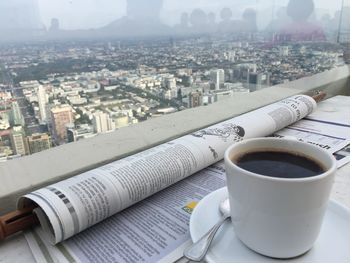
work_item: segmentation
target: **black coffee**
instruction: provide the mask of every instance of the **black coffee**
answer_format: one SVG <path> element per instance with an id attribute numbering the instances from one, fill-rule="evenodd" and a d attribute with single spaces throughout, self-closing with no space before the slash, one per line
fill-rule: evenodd
<path id="1" fill-rule="evenodd" d="M 263 175 L 272 177 L 285 178 L 300 178 L 316 176 L 325 172 L 321 165 L 314 161 L 304 156 L 297 155 L 292 153 L 285 152 L 267 151 L 262 152 L 254 152 L 248 153 L 238 158 L 235 162 L 239 167 L 245 170 L 255 173 Z"/>

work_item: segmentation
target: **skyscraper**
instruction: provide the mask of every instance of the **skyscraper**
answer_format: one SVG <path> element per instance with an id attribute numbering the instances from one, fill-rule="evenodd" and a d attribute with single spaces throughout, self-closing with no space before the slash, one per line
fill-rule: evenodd
<path id="1" fill-rule="evenodd" d="M 31 136 L 27 137 L 30 154 L 32 154 L 40 152 L 51 148 L 50 136 L 48 134 L 44 133 L 45 134 L 34 134 Z"/>
<path id="2" fill-rule="evenodd" d="M 51 32 L 56 32 L 60 30 L 60 24 L 59 19 L 55 18 L 52 18 L 51 20 L 51 24 L 49 30 Z"/>
<path id="3" fill-rule="evenodd" d="M 69 143 L 77 141 L 84 139 L 91 138 L 95 136 L 94 129 L 90 125 L 86 124 L 82 124 L 77 127 L 67 127 L 67 131 L 68 141 Z"/>
<path id="4" fill-rule="evenodd" d="M 115 129 L 114 124 L 108 114 L 101 112 L 97 112 L 93 114 L 93 123 L 94 131 L 97 133 L 102 133 L 114 130 Z"/>
<path id="5" fill-rule="evenodd" d="M 51 109 L 52 131 L 54 141 L 59 144 L 66 141 L 67 137 L 66 126 L 69 124 L 74 123 L 74 120 L 71 106 L 67 105 L 62 105 Z"/>
<path id="6" fill-rule="evenodd" d="M 48 104 L 48 100 L 45 88 L 41 85 L 40 85 L 37 90 L 37 94 L 39 107 L 40 115 L 40 122 L 43 123 L 47 123 L 48 119 L 47 108 Z"/>
<path id="7" fill-rule="evenodd" d="M 223 87 L 225 80 L 225 73 L 223 69 L 219 69 L 215 70 L 212 70 L 210 74 L 210 77 L 213 84 L 215 84 L 215 90 L 218 90 Z"/>
<path id="8" fill-rule="evenodd" d="M 25 121 L 21 111 L 19 105 L 17 101 L 13 101 L 12 104 L 11 115 L 10 122 L 12 126 L 19 125 L 19 126 L 23 126 L 25 125 Z"/>
<path id="9" fill-rule="evenodd" d="M 189 95 L 189 107 L 192 108 L 198 107 L 203 105 L 203 97 L 201 92 L 197 91 L 195 92 L 191 92 Z"/>
<path id="10" fill-rule="evenodd" d="M 270 86 L 270 78 L 271 74 L 269 73 L 257 73 L 253 72 L 248 74 L 248 83 L 250 92 L 253 92 L 261 89 Z"/>
<path id="11" fill-rule="evenodd" d="M 28 146 L 25 139 L 25 134 L 23 128 L 20 126 L 14 126 L 10 136 L 12 148 L 13 152 L 18 155 L 26 155 L 29 153 L 28 148 Z"/>

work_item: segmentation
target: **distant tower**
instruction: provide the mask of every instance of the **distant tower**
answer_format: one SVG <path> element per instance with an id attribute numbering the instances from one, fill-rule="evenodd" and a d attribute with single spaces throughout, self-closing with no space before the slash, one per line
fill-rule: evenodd
<path id="1" fill-rule="evenodd" d="M 32 154 L 37 153 L 51 148 L 51 144 L 50 137 L 48 134 L 32 134 L 34 135 L 27 137 L 30 154 Z"/>
<path id="2" fill-rule="evenodd" d="M 198 107 L 203 105 L 203 97 L 201 92 L 195 91 L 197 92 L 191 92 L 189 95 L 189 107 L 192 108 Z"/>
<path id="3" fill-rule="evenodd" d="M 70 125 L 67 126 L 67 129 L 68 143 L 75 142 L 83 139 L 90 138 L 94 137 L 96 135 L 94 132 L 93 127 L 92 127 L 88 124 L 83 124 L 76 127 L 70 127 Z"/>
<path id="4" fill-rule="evenodd" d="M 12 147 L 13 150 L 16 155 L 22 155 L 20 156 L 26 155 L 29 153 L 28 148 L 28 146 L 25 139 L 25 134 L 23 129 L 22 126 L 15 126 L 12 131 L 10 139 L 11 139 L 11 143 Z"/>
<path id="5" fill-rule="evenodd" d="M 70 124 L 74 123 L 74 120 L 71 106 L 67 105 L 62 105 L 51 109 L 52 130 L 54 141 L 55 139 L 56 143 L 60 144 L 66 140 L 67 138 L 66 126 Z"/>
<path id="6" fill-rule="evenodd" d="M 49 31 L 54 32 L 56 32 L 60 30 L 60 24 L 58 19 L 56 18 L 52 18 L 51 20 L 51 24 L 49 30 Z"/>
<path id="7" fill-rule="evenodd" d="M 212 70 L 210 74 L 211 80 L 215 85 L 215 89 L 218 90 L 224 85 L 225 81 L 225 73 L 223 69 L 218 69 L 216 70 Z"/>
<path id="8" fill-rule="evenodd" d="M 108 41 L 107 45 L 107 49 L 110 51 L 114 51 L 115 49 L 115 48 L 110 41 L 109 43 Z"/>
<path id="9" fill-rule="evenodd" d="M 165 79 L 165 86 L 168 90 L 172 90 L 176 89 L 177 91 L 176 80 L 174 77 L 168 77 L 166 78 Z"/>
<path id="10" fill-rule="evenodd" d="M 250 93 L 270 86 L 270 73 L 262 73 L 250 72 L 248 76 L 248 81 Z"/>
<path id="11" fill-rule="evenodd" d="M 111 119 L 108 114 L 102 112 L 98 112 L 94 114 L 93 115 L 93 123 L 94 131 L 97 133 L 103 133 L 114 130 L 115 128 Z"/>
<path id="12" fill-rule="evenodd" d="M 17 101 L 13 101 L 12 104 L 11 115 L 10 122 L 12 126 L 16 125 L 23 126 L 25 125 L 25 121 L 21 111 L 19 105 Z"/>
<path id="13" fill-rule="evenodd" d="M 38 89 L 37 90 L 37 94 L 39 107 L 40 115 L 40 122 L 46 124 L 48 121 L 47 106 L 48 108 L 48 100 L 45 88 L 44 87 L 40 85 Z"/>
<path id="14" fill-rule="evenodd" d="M 280 56 L 289 56 L 289 47 L 287 46 L 280 46 L 279 48 L 279 52 Z"/>
<path id="15" fill-rule="evenodd" d="M 116 43 L 116 47 L 119 51 L 121 48 L 121 43 L 122 42 L 118 41 Z"/>
<path id="16" fill-rule="evenodd" d="M 170 45 L 173 49 L 174 47 L 175 49 L 176 45 L 175 41 L 173 37 L 172 37 L 169 39 Z"/>

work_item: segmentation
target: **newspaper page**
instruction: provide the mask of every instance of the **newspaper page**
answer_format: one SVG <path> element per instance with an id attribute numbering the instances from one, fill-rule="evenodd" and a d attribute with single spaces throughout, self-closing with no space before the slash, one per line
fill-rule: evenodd
<path id="1" fill-rule="evenodd" d="M 152 196 L 85 231 L 55 246 L 45 242 L 43 230 L 38 228 L 31 232 L 26 233 L 26 237 L 29 242 L 35 258 L 41 262 L 82 262 L 86 263 L 93 262 L 100 263 L 116 262 L 120 263 L 139 262 L 173 262 L 179 259 L 183 253 L 183 247 L 189 245 L 190 241 L 189 224 L 191 213 L 199 201 L 208 194 L 226 185 L 223 161 L 220 162 Z"/>
<path id="2" fill-rule="evenodd" d="M 223 159 L 225 150 L 233 143 L 250 138 L 267 136 L 303 118 L 312 112 L 316 107 L 316 102 L 310 96 L 298 95 L 284 100 L 199 131 L 118 161 L 109 164 L 28 194 L 19 201 L 19 206 L 23 207 L 30 202 L 35 202 L 39 207 L 35 209 L 44 233 L 53 244 L 59 243 L 138 202 L 203 169 Z"/>
<path id="3" fill-rule="evenodd" d="M 338 168 L 339 168 L 350 162 L 350 98 L 343 96 L 337 96 L 320 103 L 317 110 L 307 117 L 275 133 L 274 136 L 279 137 L 291 136 L 297 138 L 298 140 L 318 146 L 328 151 L 334 155 L 337 160 Z"/>

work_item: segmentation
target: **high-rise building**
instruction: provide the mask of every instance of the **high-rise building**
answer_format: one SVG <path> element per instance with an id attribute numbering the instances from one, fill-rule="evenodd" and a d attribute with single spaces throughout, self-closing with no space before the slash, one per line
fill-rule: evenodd
<path id="1" fill-rule="evenodd" d="M 210 74 L 210 77 L 213 84 L 215 84 L 215 89 L 218 90 L 223 87 L 225 80 L 225 73 L 223 69 L 219 69 L 215 70 L 212 70 Z"/>
<path id="2" fill-rule="evenodd" d="M 93 114 L 93 123 L 94 131 L 97 133 L 102 133 L 114 130 L 115 128 L 113 123 L 112 120 L 108 114 L 101 112 L 97 112 Z"/>
<path id="3" fill-rule="evenodd" d="M 289 47 L 287 46 L 280 46 L 279 49 L 280 56 L 289 56 Z"/>
<path id="4" fill-rule="evenodd" d="M 51 109 L 52 132 L 52 133 L 54 141 L 59 144 L 65 141 L 67 138 L 66 126 L 70 124 L 74 123 L 74 120 L 71 106 L 67 105 L 62 105 Z"/>
<path id="5" fill-rule="evenodd" d="M 77 141 L 84 139 L 90 138 L 95 136 L 94 130 L 90 125 L 86 124 L 83 124 L 77 127 L 71 127 L 67 128 L 67 133 L 68 141 L 69 143 Z"/>
<path id="6" fill-rule="evenodd" d="M 245 82 L 248 80 L 249 74 L 249 73 L 253 73 L 257 72 L 257 64 L 253 63 L 244 63 L 246 64 L 241 64 L 235 65 L 233 69 L 232 74 L 229 79 L 233 82 L 239 81 L 240 82 Z"/>
<path id="7" fill-rule="evenodd" d="M 198 107 L 203 105 L 203 96 L 201 92 L 195 91 L 197 92 L 191 92 L 189 95 L 189 107 L 192 108 Z"/>
<path id="8" fill-rule="evenodd" d="M 248 83 L 250 92 L 253 92 L 261 89 L 270 86 L 270 73 L 249 73 L 248 79 Z"/>
<path id="9" fill-rule="evenodd" d="M 12 106 L 10 118 L 10 122 L 12 126 L 18 125 L 19 126 L 23 126 L 25 125 L 25 121 L 21 111 L 19 105 L 17 101 L 13 101 L 12 104 Z"/>
<path id="10" fill-rule="evenodd" d="M 122 42 L 118 41 L 116 43 L 116 47 L 119 51 L 121 48 L 121 43 Z"/>
<path id="11" fill-rule="evenodd" d="M 114 51 L 115 49 L 111 42 L 108 42 L 107 45 L 107 49 L 111 51 Z"/>
<path id="12" fill-rule="evenodd" d="M 165 87 L 170 90 L 172 89 L 176 89 L 176 79 L 173 77 L 167 77 L 165 80 Z"/>
<path id="13" fill-rule="evenodd" d="M 37 90 L 37 94 L 39 107 L 40 115 L 40 122 L 46 124 L 48 121 L 48 99 L 45 88 L 41 85 L 40 85 Z"/>
<path id="14" fill-rule="evenodd" d="M 166 89 L 164 93 L 164 98 L 170 100 L 176 98 L 177 98 L 178 94 L 178 89 L 176 84 L 176 80 L 175 77 L 171 76 L 172 77 L 166 77 L 164 81 L 164 85 Z"/>
<path id="15" fill-rule="evenodd" d="M 51 148 L 51 142 L 50 137 L 48 134 L 44 133 L 40 134 L 40 133 L 36 134 L 31 135 L 33 136 L 28 136 L 27 138 L 30 154 L 32 154 L 40 152 Z"/>
<path id="16" fill-rule="evenodd" d="M 235 62 L 236 54 L 237 53 L 233 50 L 229 51 L 225 54 L 226 59 L 230 61 L 231 62 Z"/>
<path id="17" fill-rule="evenodd" d="M 22 126 L 14 126 L 10 136 L 12 148 L 13 152 L 17 155 L 27 155 L 29 152 L 27 143 L 25 139 L 25 134 L 23 129 Z"/>
<path id="18" fill-rule="evenodd" d="M 51 32 L 58 32 L 60 29 L 60 24 L 59 19 L 56 18 L 52 18 L 51 20 L 51 24 L 49 30 Z"/>

